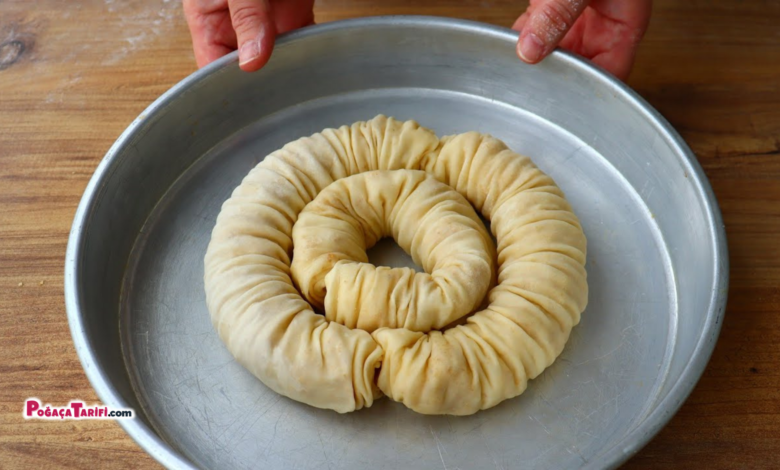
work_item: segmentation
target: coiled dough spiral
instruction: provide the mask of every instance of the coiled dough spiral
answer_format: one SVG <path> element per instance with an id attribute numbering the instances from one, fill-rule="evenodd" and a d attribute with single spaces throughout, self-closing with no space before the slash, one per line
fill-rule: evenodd
<path id="1" fill-rule="evenodd" d="M 347 412 L 371 405 L 382 393 L 416 411 L 428 414 L 468 415 L 523 393 L 529 380 L 540 374 L 560 353 L 587 303 L 586 242 L 580 224 L 560 189 L 526 157 L 515 153 L 494 137 L 472 132 L 441 138 L 412 121 L 400 122 L 380 116 L 369 121 L 332 129 L 293 142 L 263 159 L 245 178 L 221 208 L 205 258 L 205 290 L 212 321 L 224 343 L 238 361 L 274 391 L 313 406 Z M 306 205 L 334 181 L 362 172 L 399 169 L 422 170 L 459 192 L 488 220 L 497 242 L 498 283 L 488 294 L 489 305 L 453 328 L 426 333 L 400 328 L 380 328 L 371 333 L 332 322 L 315 313 L 296 290 L 290 277 L 293 226 Z"/>

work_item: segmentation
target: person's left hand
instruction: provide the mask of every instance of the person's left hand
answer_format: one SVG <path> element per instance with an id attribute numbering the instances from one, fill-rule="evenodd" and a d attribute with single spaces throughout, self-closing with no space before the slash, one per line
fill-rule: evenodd
<path id="1" fill-rule="evenodd" d="M 517 52 L 521 59 L 532 64 L 538 63 L 553 51 L 556 46 L 560 46 L 591 60 L 622 80 L 627 78 L 632 67 L 638 44 L 647 28 L 651 14 L 652 0 L 531 0 L 528 9 L 515 23 L 512 28 L 521 32 L 517 47 Z"/>
<path id="2" fill-rule="evenodd" d="M 183 9 L 191 34 L 196 61 L 200 68 L 235 50 L 239 49 L 239 66 L 246 71 L 254 71 L 259 69 L 270 59 L 276 36 L 285 32 L 300 28 L 314 23 L 313 6 L 315 0 L 183 0 Z"/>

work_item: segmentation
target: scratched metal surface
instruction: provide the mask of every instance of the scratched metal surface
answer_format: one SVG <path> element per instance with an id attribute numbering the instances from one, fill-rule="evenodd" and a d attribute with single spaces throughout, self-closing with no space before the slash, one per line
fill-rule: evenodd
<path id="1" fill-rule="evenodd" d="M 259 74 L 240 74 L 232 55 L 183 82 L 149 108 L 118 141 L 96 172 L 78 212 L 68 252 L 66 284 L 69 315 L 76 345 L 90 379 L 104 402 L 136 407 L 141 417 L 122 426 L 146 449 L 168 467 L 299 469 L 343 468 L 410 469 L 604 468 L 618 465 L 650 439 L 684 400 L 703 369 L 716 338 L 725 301 L 727 278 L 725 241 L 716 204 L 707 183 L 690 152 L 665 122 L 627 89 L 574 58 L 559 52 L 539 67 L 526 67 L 513 56 L 514 33 L 478 24 L 426 18 L 385 18 L 332 24 L 289 36 L 281 42 L 269 67 Z M 469 417 L 422 416 L 386 399 L 365 410 L 345 415 L 301 405 L 271 392 L 232 359 L 210 324 L 203 293 L 203 256 L 220 206 L 240 180 L 264 156 L 289 141 L 325 128 L 370 118 L 379 113 L 417 121 L 442 135 L 472 130 L 491 133 L 532 158 L 560 184 L 581 220 L 588 239 L 589 305 L 561 357 L 519 397 Z M 409 257 L 389 242 L 372 251 L 374 263 L 411 266 Z"/>

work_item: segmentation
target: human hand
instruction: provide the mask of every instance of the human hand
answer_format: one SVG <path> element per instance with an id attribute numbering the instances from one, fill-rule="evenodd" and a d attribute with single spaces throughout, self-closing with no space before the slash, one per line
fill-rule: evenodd
<path id="1" fill-rule="evenodd" d="M 651 14 L 652 0 L 530 0 L 530 5 L 525 13 L 518 18 L 512 28 L 521 32 L 517 47 L 517 52 L 521 59 L 529 63 L 537 63 L 549 54 L 558 45 L 593 61 L 622 80 L 627 78 L 632 67 L 638 44 L 647 28 Z"/>
<path id="2" fill-rule="evenodd" d="M 266 64 L 271 55 L 277 35 L 314 23 L 313 6 L 314 0 L 183 0 L 184 13 L 191 34 L 196 61 L 200 68 L 235 50 L 239 49 L 239 66 L 246 71 L 256 71 Z"/>

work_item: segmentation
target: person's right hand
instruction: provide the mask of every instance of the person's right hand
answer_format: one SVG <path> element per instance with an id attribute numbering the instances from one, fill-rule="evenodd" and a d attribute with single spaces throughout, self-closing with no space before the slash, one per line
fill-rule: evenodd
<path id="1" fill-rule="evenodd" d="M 652 0 L 531 0 L 528 9 L 515 23 L 513 29 L 520 31 L 517 52 L 521 59 L 532 64 L 540 62 L 559 45 L 590 60 L 613 74 L 622 80 L 626 80 L 631 70 L 638 45 L 648 26 L 652 8 Z"/>
<path id="2" fill-rule="evenodd" d="M 191 34 L 196 61 L 200 68 L 235 50 L 239 49 L 239 66 L 246 71 L 254 71 L 260 69 L 270 58 L 277 35 L 314 23 L 313 6 L 315 0 L 183 0 L 183 9 Z"/>

